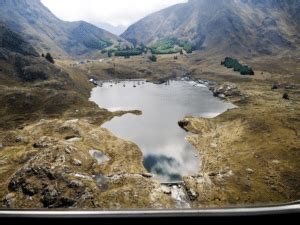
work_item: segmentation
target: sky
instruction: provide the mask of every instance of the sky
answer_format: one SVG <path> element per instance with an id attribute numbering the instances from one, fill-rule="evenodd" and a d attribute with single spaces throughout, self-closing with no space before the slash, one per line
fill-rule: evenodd
<path id="1" fill-rule="evenodd" d="M 123 26 L 127 27 L 142 18 L 154 12 L 172 5 L 179 3 L 187 2 L 189 0 L 42 0 L 42 3 L 46 6 L 59 18 L 66 21 L 74 21 L 83 20 L 94 24 L 101 23 L 107 23 L 114 26 Z"/>

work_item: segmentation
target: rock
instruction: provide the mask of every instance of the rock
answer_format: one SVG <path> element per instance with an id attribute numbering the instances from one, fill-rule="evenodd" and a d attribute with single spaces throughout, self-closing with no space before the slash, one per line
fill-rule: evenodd
<path id="1" fill-rule="evenodd" d="M 82 164 L 82 162 L 80 160 L 76 159 L 74 159 L 73 162 L 74 165 L 77 166 L 81 166 Z"/>
<path id="2" fill-rule="evenodd" d="M 65 152 L 68 154 L 71 154 L 71 150 L 69 148 L 65 148 Z"/>
<path id="3" fill-rule="evenodd" d="M 28 184 L 23 184 L 22 186 L 22 190 L 25 195 L 32 196 L 36 195 L 39 191 L 39 190 L 31 185 L 32 184 L 26 183 Z"/>
<path id="4" fill-rule="evenodd" d="M 188 131 L 188 129 L 186 128 L 189 124 L 189 121 L 183 120 L 181 121 L 179 121 L 178 124 L 180 127 L 186 131 Z"/>
<path id="5" fill-rule="evenodd" d="M 82 140 L 82 138 L 80 137 L 74 136 L 70 136 L 65 138 L 68 142 L 78 142 Z"/>
<path id="6" fill-rule="evenodd" d="M 84 184 L 82 182 L 74 180 L 71 180 L 68 185 L 68 187 L 73 188 L 80 188 L 84 187 Z"/>
<path id="7" fill-rule="evenodd" d="M 231 97 L 242 96 L 240 91 L 238 89 L 236 85 L 231 83 L 225 83 L 219 86 L 217 86 L 215 87 L 210 89 L 212 90 L 215 97 L 223 98 L 223 99 L 227 97 Z"/>
<path id="8" fill-rule="evenodd" d="M 8 190 L 12 192 L 14 192 L 18 190 L 21 185 L 21 182 L 20 181 L 16 179 L 12 179 L 9 183 L 8 186 Z"/>
<path id="9" fill-rule="evenodd" d="M 3 147 L 3 144 L 1 142 L 0 144 L 0 149 L 4 148 Z"/>
<path id="10" fill-rule="evenodd" d="M 297 88 L 296 85 L 292 84 L 289 84 L 285 86 L 285 89 L 289 90 L 290 89 L 296 89 Z"/>
<path id="11" fill-rule="evenodd" d="M 76 200 L 68 197 L 62 197 L 61 199 L 60 197 L 60 201 L 61 205 L 60 203 L 59 207 L 64 208 L 73 206 L 76 202 Z"/>
<path id="12" fill-rule="evenodd" d="M 253 174 L 254 172 L 254 170 L 250 168 L 247 168 L 246 171 L 248 174 Z"/>
<path id="13" fill-rule="evenodd" d="M 49 186 L 43 193 L 43 198 L 42 196 L 41 202 L 43 203 L 44 207 L 50 208 L 55 206 L 56 203 L 57 205 L 58 199 L 58 193 L 54 187 L 53 186 Z"/>
<path id="14" fill-rule="evenodd" d="M 218 94 L 220 95 L 216 96 L 222 99 L 225 99 L 227 97 L 223 94 Z"/>
<path id="15" fill-rule="evenodd" d="M 168 195 L 171 195 L 172 193 L 171 188 L 163 185 L 161 186 L 161 190 L 164 194 Z"/>
<path id="16" fill-rule="evenodd" d="M 215 149 L 216 148 L 219 146 L 215 143 L 211 143 L 210 146 L 210 147 Z"/>
<path id="17" fill-rule="evenodd" d="M 15 200 L 15 198 L 16 194 L 14 193 L 10 193 L 6 195 L 4 201 L 3 201 L 6 207 L 11 208 L 13 208 Z"/>
<path id="18" fill-rule="evenodd" d="M 278 160 L 273 160 L 272 163 L 276 164 L 280 164 L 280 161 Z"/>
<path id="19" fill-rule="evenodd" d="M 96 160 L 98 165 L 100 165 L 107 162 L 111 160 L 111 158 L 103 153 L 102 151 L 96 150 L 90 150 L 89 152 L 91 156 L 92 157 Z"/>
<path id="20" fill-rule="evenodd" d="M 141 174 L 143 177 L 148 178 L 152 178 L 153 176 L 153 174 L 149 173 L 145 173 Z"/>
<path id="21" fill-rule="evenodd" d="M 188 189 L 186 190 L 188 195 L 188 196 L 191 201 L 195 201 L 199 196 L 199 194 L 195 191 L 192 189 Z"/>
<path id="22" fill-rule="evenodd" d="M 220 174 L 216 172 L 212 172 L 208 174 L 208 176 L 213 177 L 218 176 Z"/>
<path id="23" fill-rule="evenodd" d="M 10 193 L 6 195 L 5 200 L 7 200 L 7 201 L 12 199 L 16 196 L 15 193 Z"/>
<path id="24" fill-rule="evenodd" d="M 41 140 L 33 144 L 33 147 L 36 148 L 47 148 L 48 146 L 49 145 L 45 142 Z"/>
<path id="25" fill-rule="evenodd" d="M 23 142 L 24 138 L 20 136 L 17 136 L 15 140 L 17 142 L 15 143 L 19 143 Z"/>
<path id="26" fill-rule="evenodd" d="M 289 95 L 288 93 L 284 93 L 282 98 L 286 100 L 290 100 Z"/>

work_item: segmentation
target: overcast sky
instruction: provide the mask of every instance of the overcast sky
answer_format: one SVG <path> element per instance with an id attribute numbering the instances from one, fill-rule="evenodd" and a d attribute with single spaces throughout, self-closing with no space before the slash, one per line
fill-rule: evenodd
<path id="1" fill-rule="evenodd" d="M 122 25 L 123 26 L 128 26 L 140 19 L 151 13 L 167 7 L 178 3 L 187 2 L 187 0 L 42 0 L 42 3 L 48 7 L 56 16 L 63 20 L 68 21 L 72 21 L 83 20 L 92 23 L 96 24 L 100 22 L 108 23 L 114 26 Z"/>

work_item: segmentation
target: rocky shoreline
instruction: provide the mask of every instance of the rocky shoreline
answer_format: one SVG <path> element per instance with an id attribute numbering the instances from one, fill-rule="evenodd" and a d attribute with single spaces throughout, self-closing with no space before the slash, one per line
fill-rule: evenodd
<path id="1" fill-rule="evenodd" d="M 213 82 L 213 85 L 207 85 L 216 97 L 230 101 L 240 107 L 228 111 L 213 119 L 209 119 L 188 117 L 178 123 L 185 130 L 194 134 L 188 137 L 188 141 L 193 144 L 198 151 L 203 161 L 201 170 L 198 175 L 184 177 L 185 188 L 197 196 L 192 202 L 192 207 L 214 206 L 219 207 L 233 205 L 254 205 L 292 202 L 299 199 L 299 180 L 300 176 L 298 155 L 300 143 L 294 140 L 299 139 L 298 133 L 299 127 L 299 103 L 298 91 L 290 92 L 293 96 L 292 102 L 282 98 L 282 92 L 271 90 L 269 84 L 255 84 L 255 90 L 241 82 L 237 85 L 226 82 L 220 86 Z M 294 122 L 290 122 L 291 117 Z"/>

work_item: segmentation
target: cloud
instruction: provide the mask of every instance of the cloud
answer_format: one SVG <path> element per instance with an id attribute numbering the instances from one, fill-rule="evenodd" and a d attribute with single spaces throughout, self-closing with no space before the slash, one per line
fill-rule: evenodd
<path id="1" fill-rule="evenodd" d="M 108 23 L 114 26 L 128 26 L 149 14 L 167 7 L 175 4 L 180 3 L 187 2 L 187 0 L 108 0 L 62 0 L 42 0 L 42 3 L 47 7 L 58 17 L 63 20 L 68 21 L 74 21 L 83 20 L 92 23 L 98 23 L 103 22 Z"/>

